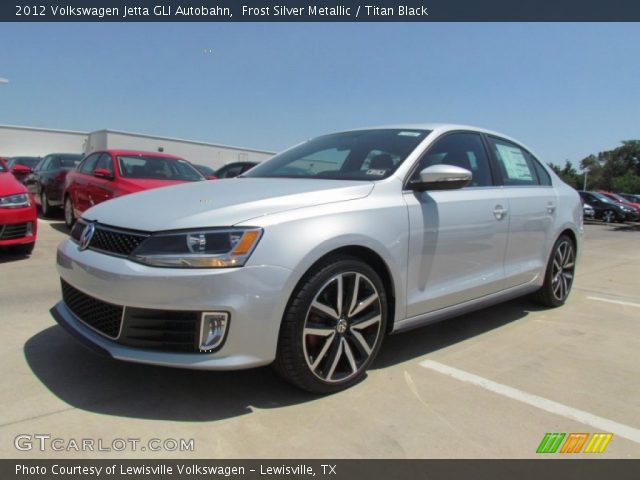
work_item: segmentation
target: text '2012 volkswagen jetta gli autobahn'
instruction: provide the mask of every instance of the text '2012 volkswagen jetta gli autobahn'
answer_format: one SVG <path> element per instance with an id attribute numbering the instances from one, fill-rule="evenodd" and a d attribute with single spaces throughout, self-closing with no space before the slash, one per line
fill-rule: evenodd
<path id="1" fill-rule="evenodd" d="M 364 377 L 386 334 L 399 332 L 533 292 L 547 307 L 562 306 L 570 292 L 582 235 L 582 206 L 578 195 L 522 145 L 500 134 L 466 126 L 429 124 L 350 131 L 323 136 L 300 144 L 260 164 L 239 178 L 167 187 L 111 200 L 85 211 L 57 253 L 63 299 L 51 311 L 56 320 L 85 345 L 119 360 L 193 369 L 237 369 L 272 364 L 285 379 L 308 391 L 323 393 L 345 389 Z"/>

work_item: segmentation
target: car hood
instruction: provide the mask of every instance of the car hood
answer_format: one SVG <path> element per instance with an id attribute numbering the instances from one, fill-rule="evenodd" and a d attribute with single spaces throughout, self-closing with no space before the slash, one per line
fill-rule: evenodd
<path id="1" fill-rule="evenodd" d="M 14 175 L 8 172 L 0 172 L 0 196 L 11 195 L 21 193 L 26 193 L 26 189 L 23 184 L 18 181 L 14 176 Z"/>
<path id="2" fill-rule="evenodd" d="M 150 190 L 117 198 L 92 207 L 82 215 L 85 219 L 119 227 L 149 231 L 236 225 L 254 218 L 289 210 L 367 197 L 373 188 L 373 182 L 305 179 L 243 178 L 197 182 Z"/>

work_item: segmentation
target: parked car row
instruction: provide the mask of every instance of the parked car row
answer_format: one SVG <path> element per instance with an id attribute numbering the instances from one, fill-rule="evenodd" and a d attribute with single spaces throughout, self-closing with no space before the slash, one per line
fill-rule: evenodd
<path id="1" fill-rule="evenodd" d="M 203 165 L 193 165 L 183 158 L 163 153 L 125 150 L 102 150 L 93 152 L 84 157 L 80 154 L 68 153 L 54 153 L 41 157 L 30 156 L 0 157 L 2 185 L 0 192 L 0 202 L 8 198 L 6 205 L 0 203 L 0 245 L 12 245 L 12 250 L 29 254 L 34 248 L 37 224 L 36 206 L 40 206 L 43 217 L 51 217 L 57 209 L 64 208 L 65 223 L 70 229 L 76 219 L 88 208 L 113 198 L 140 191 L 184 182 L 232 178 L 245 172 L 257 164 L 256 162 L 232 162 L 222 167 L 217 171 Z M 16 198 L 25 200 L 17 203 Z"/>
<path id="2" fill-rule="evenodd" d="M 638 221 L 640 218 L 640 204 L 636 207 L 633 203 L 616 201 L 616 195 L 608 192 L 578 191 L 583 203 L 583 210 L 585 218 L 593 218 L 602 220 L 607 223 L 631 221 Z M 590 209 L 585 209 L 585 204 Z"/>

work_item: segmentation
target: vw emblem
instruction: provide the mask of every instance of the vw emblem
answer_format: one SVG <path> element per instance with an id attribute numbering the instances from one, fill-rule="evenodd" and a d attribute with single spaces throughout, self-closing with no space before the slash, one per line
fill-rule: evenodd
<path id="1" fill-rule="evenodd" d="M 84 229 L 81 235 L 79 242 L 79 246 L 80 250 L 86 250 L 89 246 L 92 238 L 95 232 L 95 223 L 89 223 Z"/>

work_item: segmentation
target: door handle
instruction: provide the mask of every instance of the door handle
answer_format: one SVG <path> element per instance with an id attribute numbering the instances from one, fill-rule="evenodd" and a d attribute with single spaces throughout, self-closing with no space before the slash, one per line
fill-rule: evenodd
<path id="1" fill-rule="evenodd" d="M 505 217 L 509 210 L 505 208 L 500 205 L 496 205 L 493 211 L 494 216 L 497 220 L 501 220 Z"/>
<path id="2" fill-rule="evenodd" d="M 546 208 L 548 214 L 552 214 L 555 212 L 556 208 L 556 207 L 553 203 L 549 202 Z"/>

